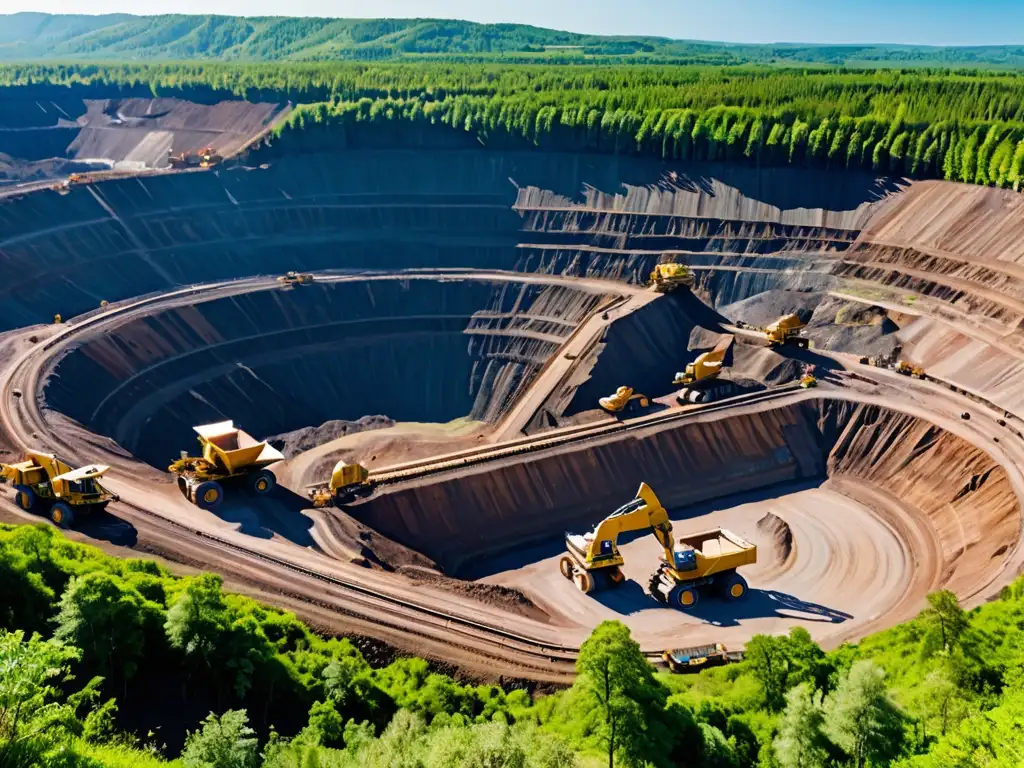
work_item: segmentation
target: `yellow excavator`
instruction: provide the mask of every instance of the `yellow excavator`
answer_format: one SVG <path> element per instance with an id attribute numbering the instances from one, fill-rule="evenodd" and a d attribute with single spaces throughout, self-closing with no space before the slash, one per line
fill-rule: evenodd
<path id="1" fill-rule="evenodd" d="M 605 397 L 599 399 L 599 405 L 606 411 L 613 414 L 624 413 L 633 413 L 650 407 L 650 401 L 647 396 L 635 392 L 633 388 L 628 386 L 620 386 L 613 395 Z"/>
<path id="2" fill-rule="evenodd" d="M 560 559 L 559 568 L 562 575 L 573 582 L 585 594 L 620 584 L 625 580 L 622 568 L 624 561 L 618 547 L 618 535 L 630 531 L 652 530 L 663 551 L 662 562 L 650 580 L 649 591 L 656 600 L 686 610 L 697 604 L 700 590 L 712 587 L 726 599 L 739 599 L 747 593 L 747 583 L 736 571 L 737 567 L 756 562 L 756 547 L 724 529 L 717 529 L 682 538 L 674 543 L 672 525 L 667 512 L 649 485 L 642 483 L 634 499 L 611 514 L 586 534 L 565 534 L 567 553 Z"/>
<path id="3" fill-rule="evenodd" d="M 695 282 L 693 273 L 688 266 L 675 262 L 657 264 L 650 275 L 648 285 L 659 293 L 668 293 L 680 287 L 692 288 Z"/>
<path id="4" fill-rule="evenodd" d="M 0 464 L 0 482 L 9 483 L 16 491 L 16 504 L 26 511 L 43 512 L 57 525 L 63 528 L 71 528 L 77 515 L 100 512 L 105 509 L 109 502 L 118 500 L 118 496 L 104 487 L 99 481 L 110 468 L 105 465 L 90 465 L 75 469 L 52 454 L 31 450 L 26 452 L 23 461 L 13 464 Z"/>
<path id="5" fill-rule="evenodd" d="M 714 349 L 701 354 L 682 371 L 677 373 L 673 384 L 683 387 L 676 395 L 677 401 L 682 404 L 697 403 L 705 403 L 737 393 L 737 388 L 733 382 L 718 378 L 724 367 L 724 360 L 733 341 L 733 336 L 724 336 Z"/>
<path id="6" fill-rule="evenodd" d="M 917 379 L 926 379 L 926 372 L 924 368 L 905 360 L 900 360 L 895 364 L 894 369 L 897 373 Z"/>

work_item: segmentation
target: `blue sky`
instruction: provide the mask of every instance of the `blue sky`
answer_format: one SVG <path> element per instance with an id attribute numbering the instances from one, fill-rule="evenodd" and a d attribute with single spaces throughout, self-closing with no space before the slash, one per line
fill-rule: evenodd
<path id="1" fill-rule="evenodd" d="M 836 43 L 877 42 L 946 45 L 1024 44 L 1024 0 L 525 0 L 270 0 L 0 0 L 0 12 L 31 10 L 59 13 L 218 13 L 238 15 L 289 15 L 359 17 L 444 17 L 486 22 L 514 22 L 600 34 L 645 34 L 681 38 L 743 42 L 803 42 Z"/>

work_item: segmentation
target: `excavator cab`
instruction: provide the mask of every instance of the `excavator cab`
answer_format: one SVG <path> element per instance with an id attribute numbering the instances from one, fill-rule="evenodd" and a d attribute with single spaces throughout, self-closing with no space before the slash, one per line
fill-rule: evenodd
<path id="1" fill-rule="evenodd" d="M 685 545 L 678 545 L 673 552 L 674 562 L 673 566 L 676 571 L 692 571 L 697 569 L 697 560 L 695 551 L 692 547 Z"/>

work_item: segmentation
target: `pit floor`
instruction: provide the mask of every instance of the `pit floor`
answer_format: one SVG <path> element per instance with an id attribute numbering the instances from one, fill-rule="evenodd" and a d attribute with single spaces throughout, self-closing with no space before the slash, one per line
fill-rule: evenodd
<path id="1" fill-rule="evenodd" d="M 671 511 L 676 536 L 724 526 L 758 545 L 758 563 L 740 569 L 751 587 L 745 599 L 729 602 L 707 595 L 688 613 L 658 604 L 646 591 L 648 579 L 658 565 L 661 549 L 652 534 L 630 534 L 620 539 L 627 579 L 621 586 L 589 596 L 581 593 L 559 574 L 558 562 L 563 552 L 562 541 L 522 550 L 489 562 L 490 574 L 477 567 L 472 575 L 488 582 L 519 588 L 551 613 L 584 625 L 595 625 L 608 618 L 625 621 L 645 648 L 714 641 L 738 646 L 757 633 L 784 633 L 792 626 L 804 626 L 817 640 L 833 645 L 893 610 L 915 590 L 914 549 L 878 512 L 826 485 L 786 485 Z M 759 530 L 757 524 L 769 512 L 782 519 L 792 531 L 792 551 L 785 558 L 769 533 Z M 887 513 L 911 514 L 910 510 L 891 509 Z"/>

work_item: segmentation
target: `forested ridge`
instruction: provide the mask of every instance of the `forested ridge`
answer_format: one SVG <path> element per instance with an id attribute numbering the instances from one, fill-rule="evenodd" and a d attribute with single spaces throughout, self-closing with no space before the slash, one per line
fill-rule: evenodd
<path id="1" fill-rule="evenodd" d="M 51 526 L 0 526 L 0 765 L 86 768 L 178 765 L 196 768 L 418 767 L 561 768 L 615 765 L 627 768 L 806 768 L 882 766 L 913 768 L 1017 766 L 1024 751 L 1024 582 L 1008 587 L 997 601 L 965 613 L 950 592 L 934 593 L 919 618 L 826 654 L 799 628 L 782 637 L 757 636 L 748 644 L 746 661 L 688 677 L 655 673 L 621 622 L 604 622 L 582 646 L 572 688 L 538 697 L 522 689 L 457 682 L 414 657 L 373 664 L 350 640 L 321 638 L 288 613 L 224 592 L 217 576 L 176 577 L 155 562 L 116 559 L 65 539 Z"/>
<path id="2" fill-rule="evenodd" d="M 89 60 L 150 59 L 290 60 L 295 61 L 351 60 L 372 61 L 419 58 L 536 61 L 572 63 L 589 62 L 619 63 L 660 62 L 683 64 L 741 65 L 746 63 L 821 64 L 859 66 L 963 66 L 1009 68 L 1024 66 L 1024 46 L 941 47 L 886 45 L 735 44 L 682 40 L 642 35 L 620 36 L 589 35 L 518 24 L 486 24 L 444 19 L 359 19 L 177 15 L 137 16 L 128 14 L 88 15 L 21 13 L 0 16 L 0 60 L 59 59 Z"/>
<path id="3" fill-rule="evenodd" d="M 8 110 L 16 110 L 20 101 L 67 97 L 100 98 L 170 96 L 208 103 L 228 98 L 293 102 L 297 107 L 277 134 L 283 153 L 343 145 L 364 124 L 393 127 L 380 134 L 400 143 L 410 126 L 447 126 L 488 146 L 652 155 L 666 160 L 723 161 L 753 165 L 796 165 L 838 170 L 859 169 L 886 175 L 941 179 L 1018 188 L 1024 171 L 1024 75 L 945 70 L 859 71 L 829 69 L 787 70 L 774 68 L 513 66 L 480 64 L 192 64 L 177 65 L 9 65 L 0 69 Z"/>

